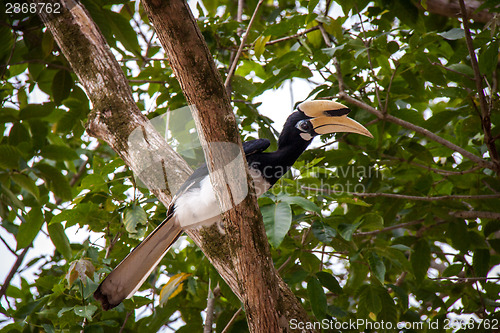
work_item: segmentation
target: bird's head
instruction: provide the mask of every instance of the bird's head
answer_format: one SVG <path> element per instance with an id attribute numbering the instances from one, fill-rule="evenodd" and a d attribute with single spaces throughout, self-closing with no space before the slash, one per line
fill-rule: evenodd
<path id="1" fill-rule="evenodd" d="M 350 109 L 344 105 L 336 102 L 323 100 L 315 100 L 313 101 L 307 101 L 300 103 L 297 107 L 298 110 L 291 114 L 287 120 L 284 129 L 293 132 L 294 136 L 298 135 L 307 142 L 310 142 L 316 135 L 327 134 L 338 132 L 356 133 L 373 138 L 372 134 L 362 125 L 347 116 L 350 111 Z"/>

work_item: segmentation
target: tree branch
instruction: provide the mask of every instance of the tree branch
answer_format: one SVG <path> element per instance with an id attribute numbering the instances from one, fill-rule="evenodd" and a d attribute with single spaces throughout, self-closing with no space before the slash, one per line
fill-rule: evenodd
<path id="1" fill-rule="evenodd" d="M 434 196 L 425 196 L 427 197 L 406 195 L 390 193 L 362 193 L 351 192 L 347 193 L 356 197 L 387 197 L 391 198 L 408 200 L 421 201 L 430 201 L 453 200 L 478 200 L 493 199 L 500 198 L 500 194 L 480 195 L 456 195 Z M 301 188 L 305 190 L 321 192 L 330 193 L 335 193 L 334 190 L 302 186 Z"/>
<path id="2" fill-rule="evenodd" d="M 481 218 L 482 219 L 493 219 L 500 220 L 500 213 L 485 211 L 460 211 L 456 212 L 450 212 L 450 216 L 451 215 L 458 218 L 473 219 Z"/>
<path id="3" fill-rule="evenodd" d="M 479 166 L 490 169 L 497 172 L 498 168 L 495 163 L 485 160 L 480 157 L 449 141 L 424 128 L 388 114 L 384 114 L 380 111 L 361 101 L 348 95 L 345 91 L 339 91 L 338 97 L 348 102 L 373 114 L 380 119 L 391 122 L 405 128 L 409 129 L 429 138 L 438 143 L 454 151 L 459 153 L 465 157 L 478 164 Z M 339 80 L 339 86 L 343 85 L 343 81 Z"/>
<path id="4" fill-rule="evenodd" d="M 471 63 L 474 73 L 474 79 L 476 86 L 477 93 L 479 98 L 481 113 L 481 121 L 484 134 L 484 139 L 489 151 L 491 159 L 495 163 L 497 167 L 495 170 L 500 177 L 500 158 L 494 141 L 491 132 L 491 110 L 489 109 L 483 89 L 482 81 L 483 81 L 480 71 L 476 54 L 474 48 L 470 30 L 466 7 L 464 1 L 465 0 L 459 0 L 463 21 L 466 43 L 469 53 Z"/>
<path id="5" fill-rule="evenodd" d="M 32 245 L 31 243 L 29 246 L 25 247 L 21 253 L 17 256 L 16 262 L 15 262 L 6 278 L 0 289 L 0 299 L 4 296 L 7 290 L 10 285 L 12 279 L 17 272 L 29 249 Z"/>
<path id="6" fill-rule="evenodd" d="M 358 232 L 353 234 L 354 237 L 367 236 L 369 236 L 390 231 L 397 229 L 404 228 L 415 225 L 423 223 L 425 221 L 422 219 L 418 220 L 417 220 L 399 224 L 383 228 L 383 229 L 366 232 Z"/>
<path id="7" fill-rule="evenodd" d="M 453 200 L 478 200 L 493 199 L 500 198 L 500 194 L 482 195 L 456 195 L 434 196 L 429 196 L 425 197 L 406 195 L 397 194 L 389 193 L 348 193 L 356 197 L 386 197 L 399 199 L 419 201 L 430 201 Z"/>
<path id="8" fill-rule="evenodd" d="M 253 186 L 248 187 L 249 192 L 240 204 L 234 204 L 231 197 L 223 195 L 232 193 L 225 187 L 245 175 L 245 182 L 252 182 L 245 163 L 232 173 L 227 167 L 233 159 L 227 151 L 203 143 L 220 142 L 237 144 L 239 154 L 244 156 L 241 146 L 239 134 L 228 96 L 219 73 L 196 22 L 184 0 L 159 1 L 153 0 L 143 0 L 144 7 L 168 56 L 172 69 L 180 84 L 188 102 L 195 106 L 192 111 L 204 150 L 211 180 L 219 202 L 233 208 L 222 214 L 226 234 L 221 236 L 216 226 L 209 229 L 202 229 L 203 240 L 195 241 L 203 250 L 211 262 L 244 305 L 250 332 L 279 332 L 288 330 L 288 323 L 293 317 L 305 321 L 309 320 L 303 307 L 279 275 L 272 261 L 268 242 L 253 191 Z M 240 183 L 235 186 L 230 188 L 241 188 Z M 253 16 L 254 20 L 258 9 L 258 5 Z"/>
<path id="9" fill-rule="evenodd" d="M 90 134 L 107 142 L 133 171 L 151 190 L 164 205 L 168 206 L 172 197 L 169 188 L 159 188 L 156 173 L 143 169 L 144 165 L 160 166 L 170 171 L 169 178 L 173 183 L 180 184 L 189 176 L 189 167 L 167 144 L 137 107 L 133 99 L 129 83 L 97 27 L 81 4 L 72 0 L 64 0 L 61 7 L 62 13 L 57 15 L 41 13 L 41 17 L 81 82 L 94 107 L 89 117 L 87 130 Z M 244 304 L 250 329 L 254 332 L 281 332 L 289 330 L 288 323 L 293 318 L 304 322 L 310 319 L 299 301 L 279 275 L 272 262 L 269 246 L 253 192 L 250 192 L 238 206 L 223 214 L 225 234 L 221 235 L 216 226 L 199 230 L 190 229 L 185 231 L 203 251 L 233 291 Z M 217 170 L 216 162 L 225 163 L 230 158 L 226 151 L 222 152 L 206 145 L 207 141 L 236 142 L 239 153 L 243 155 L 234 116 L 220 76 L 196 23 L 185 1 L 181 0 L 162 1 L 144 0 L 143 4 L 167 53 L 171 65 L 189 102 L 197 107 L 194 114 L 204 151 L 208 155 L 206 159 L 210 170 Z M 211 172 L 210 176 L 220 203 L 220 188 L 230 183 L 227 174 Z M 130 145 L 130 135 L 142 134 L 135 147 Z M 246 167 L 243 163 L 247 183 L 251 181 Z"/>
<path id="10" fill-rule="evenodd" d="M 279 43 L 285 41 L 298 38 L 299 37 L 316 30 L 320 29 L 321 24 L 316 26 L 312 27 L 305 30 L 296 34 L 272 40 L 266 43 L 266 45 L 271 45 Z"/>
<path id="11" fill-rule="evenodd" d="M 234 74 L 236 67 L 243 50 L 243 48 L 247 39 L 248 35 L 257 13 L 260 7 L 263 2 L 263 0 L 259 0 L 254 11 L 249 23 L 246 31 L 241 40 L 240 45 L 231 65 L 227 76 L 224 85 L 226 88 L 229 86 L 231 79 Z"/>

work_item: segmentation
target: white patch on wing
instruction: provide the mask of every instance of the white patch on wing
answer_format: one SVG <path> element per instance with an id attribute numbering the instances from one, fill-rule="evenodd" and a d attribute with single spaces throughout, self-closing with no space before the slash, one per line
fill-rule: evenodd
<path id="1" fill-rule="evenodd" d="M 195 189 L 191 189 L 176 198 L 174 214 L 182 229 L 186 229 L 202 226 L 209 226 L 220 220 L 220 209 L 211 183 L 209 177 L 205 177 L 201 181 L 200 187 Z M 269 188 L 269 183 L 262 178 L 260 171 L 250 168 L 250 174 L 253 178 L 256 195 L 259 196 L 266 192 Z"/>

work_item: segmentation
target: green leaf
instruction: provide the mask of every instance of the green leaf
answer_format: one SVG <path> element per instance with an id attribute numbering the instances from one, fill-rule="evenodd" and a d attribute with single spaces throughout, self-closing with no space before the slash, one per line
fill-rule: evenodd
<path id="1" fill-rule="evenodd" d="M 42 328 L 43 327 L 45 332 L 48 333 L 55 333 L 55 332 L 54 328 L 52 324 L 42 324 Z"/>
<path id="2" fill-rule="evenodd" d="M 39 309 L 46 303 L 49 301 L 49 295 L 46 295 L 34 301 L 30 301 L 26 303 L 25 303 L 19 307 L 17 309 L 12 316 L 13 317 L 17 319 L 24 319 L 31 314 Z"/>
<path id="3" fill-rule="evenodd" d="M 264 224 L 268 238 L 271 244 L 276 248 L 278 248 L 290 228 L 292 220 L 292 213 L 290 205 L 286 202 L 279 202 L 272 205 L 268 205 L 261 208 L 263 219 Z"/>
<path id="4" fill-rule="evenodd" d="M 38 234 L 44 222 L 44 218 L 42 212 L 40 208 L 33 207 L 28 214 L 24 216 L 25 221 L 23 221 L 19 228 L 18 232 L 16 236 L 17 244 L 17 250 L 29 246 Z"/>
<path id="5" fill-rule="evenodd" d="M 327 313 L 327 301 L 326 296 L 322 287 L 317 278 L 311 277 L 307 285 L 307 290 L 309 297 L 312 311 L 316 318 L 321 320 L 325 318 Z"/>
<path id="6" fill-rule="evenodd" d="M 310 0 L 308 3 L 308 13 L 311 14 L 314 10 L 318 4 L 319 2 L 319 0 Z"/>
<path id="7" fill-rule="evenodd" d="M 64 177 L 58 169 L 54 167 L 44 163 L 39 163 L 34 167 L 41 173 L 42 179 L 43 177 L 48 184 L 49 189 L 53 191 L 56 196 L 64 200 L 71 200 L 73 196 L 68 180 Z"/>
<path id="8" fill-rule="evenodd" d="M 347 241 L 351 241 L 354 233 L 362 223 L 364 221 L 359 221 L 359 222 L 351 224 L 346 225 L 345 224 L 343 229 L 339 231 L 340 235 Z"/>
<path id="9" fill-rule="evenodd" d="M 56 249 L 63 255 L 66 260 L 70 260 L 72 256 L 72 252 L 71 248 L 70 243 L 64 231 L 64 229 L 61 223 L 50 223 L 47 227 L 50 238 Z"/>
<path id="10" fill-rule="evenodd" d="M 117 38 L 129 51 L 139 55 L 140 53 L 140 48 L 137 37 L 137 34 L 132 27 L 129 20 L 128 20 L 120 14 L 112 11 L 106 11 L 107 16 L 109 19 L 109 23 L 111 23 L 113 33 L 114 33 Z"/>
<path id="11" fill-rule="evenodd" d="M 266 43 L 270 40 L 271 36 L 272 35 L 267 35 L 269 36 L 259 36 L 256 40 L 254 46 L 255 57 L 260 58 L 264 52 L 265 51 Z"/>
<path id="12" fill-rule="evenodd" d="M 478 63 L 481 73 L 485 75 L 489 75 L 493 72 L 496 67 L 498 63 L 499 45 L 499 41 L 493 42 L 486 48 L 486 50 L 479 55 Z"/>
<path id="13" fill-rule="evenodd" d="M 384 221 L 383 217 L 375 213 L 368 213 L 364 215 L 363 220 L 362 228 L 365 228 L 369 230 L 378 230 L 383 228 L 384 226 Z"/>
<path id="14" fill-rule="evenodd" d="M 108 187 L 106 183 L 106 181 L 102 175 L 97 174 L 93 173 L 95 174 L 90 174 L 84 177 L 79 188 L 82 190 L 86 189 L 89 190 L 96 192 L 108 192 Z"/>
<path id="15" fill-rule="evenodd" d="M 60 70 L 55 74 L 53 79 L 51 88 L 52 94 L 53 99 L 56 105 L 60 105 L 62 101 L 68 97 L 70 93 L 73 86 L 73 80 L 70 73 L 65 70 Z"/>
<path id="16" fill-rule="evenodd" d="M 367 257 L 370 267 L 372 273 L 380 282 L 383 286 L 385 279 L 386 268 L 382 259 L 372 250 L 368 255 Z"/>
<path id="17" fill-rule="evenodd" d="M 98 308 L 97 306 L 93 304 L 88 304 L 90 305 L 80 306 L 75 306 L 74 308 L 74 312 L 77 316 L 84 317 L 89 321 L 92 321 L 92 317 Z"/>
<path id="18" fill-rule="evenodd" d="M 378 314 L 382 309 L 382 302 L 378 292 L 378 287 L 371 285 L 365 285 L 361 290 L 358 307 L 362 307 L 367 313 L 371 313 Z"/>
<path id="19" fill-rule="evenodd" d="M 450 30 L 445 32 L 439 33 L 437 34 L 444 38 L 450 40 L 455 40 L 460 39 L 465 37 L 465 33 L 463 29 L 459 28 L 454 28 Z"/>
<path id="20" fill-rule="evenodd" d="M 443 277 L 458 276 L 463 270 L 464 265 L 462 264 L 453 264 L 449 266 L 442 272 Z"/>
<path id="21" fill-rule="evenodd" d="M 480 277 L 486 277 L 490 269 L 491 268 L 489 263 L 490 259 L 490 250 L 488 249 L 478 249 L 474 251 L 473 256 L 473 267 L 475 275 L 475 276 Z"/>
<path id="22" fill-rule="evenodd" d="M 317 239 L 323 243 L 330 243 L 332 240 L 337 234 L 336 230 L 322 222 L 318 221 L 316 221 L 312 224 L 311 228 L 314 235 Z"/>
<path id="23" fill-rule="evenodd" d="M 285 195 L 278 198 L 282 201 L 290 204 L 294 204 L 298 205 L 304 209 L 304 210 L 309 211 L 315 212 L 321 215 L 321 210 L 316 204 L 309 200 L 303 197 L 297 196 L 291 196 Z"/>
<path id="24" fill-rule="evenodd" d="M 46 103 L 42 104 L 29 104 L 25 107 L 20 110 L 19 117 L 20 119 L 25 120 L 36 118 L 46 117 L 52 113 L 55 107 L 54 103 Z"/>
<path id="25" fill-rule="evenodd" d="M 41 152 L 41 156 L 48 159 L 59 161 L 63 161 L 67 160 L 69 161 L 74 160 L 79 158 L 75 151 L 67 146 L 61 145 L 57 145 L 53 144 L 51 145 L 47 145 L 42 148 Z"/>
<path id="26" fill-rule="evenodd" d="M 14 173 L 12 174 L 11 175 L 11 179 L 17 184 L 30 193 L 35 197 L 38 199 L 39 197 L 39 190 L 37 186 L 36 185 L 35 181 L 28 176 L 24 174 L 20 173 Z"/>
<path id="27" fill-rule="evenodd" d="M 21 143 L 30 141 L 30 135 L 29 131 L 24 123 L 17 122 L 11 127 L 8 138 L 8 142 L 10 145 L 17 146 Z"/>
<path id="28" fill-rule="evenodd" d="M 414 245 L 414 252 L 412 252 L 410 259 L 415 277 L 417 282 L 421 282 L 425 278 L 427 274 L 427 270 L 429 269 L 431 260 L 431 251 L 426 239 L 421 239 Z"/>
<path id="29" fill-rule="evenodd" d="M 148 221 L 146 213 L 142 207 L 138 205 L 134 205 L 125 211 L 125 215 L 123 221 L 124 224 L 127 231 L 128 232 L 133 234 L 138 232 L 137 227 L 139 224 L 143 225 L 147 225 L 147 221 Z"/>
<path id="30" fill-rule="evenodd" d="M 21 156 L 19 150 L 14 146 L 6 144 L 2 144 L 1 146 L 0 144 L 0 168 L 9 169 L 14 169 L 18 168 L 19 164 L 19 160 Z"/>
<path id="31" fill-rule="evenodd" d="M 319 280 L 321 284 L 333 293 L 337 295 L 339 295 L 343 293 L 343 291 L 338 282 L 336 278 L 331 274 L 327 272 L 323 271 L 316 273 L 316 276 Z"/>

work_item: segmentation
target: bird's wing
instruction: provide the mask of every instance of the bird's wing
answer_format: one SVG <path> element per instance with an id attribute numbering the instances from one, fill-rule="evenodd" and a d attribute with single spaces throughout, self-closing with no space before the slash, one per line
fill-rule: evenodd
<path id="1" fill-rule="evenodd" d="M 192 173 L 188 178 L 181 186 L 177 192 L 176 195 L 177 197 L 188 190 L 199 188 L 201 180 L 209 175 L 207 164 L 203 164 Z M 254 140 L 243 142 L 243 149 L 246 156 L 262 152 L 267 149 L 270 145 L 270 141 L 267 139 L 258 139 Z"/>
<path id="2" fill-rule="evenodd" d="M 243 149 L 246 156 L 248 156 L 256 153 L 260 153 L 266 150 L 270 145 L 270 141 L 267 139 L 255 139 L 257 140 L 252 140 L 244 142 L 243 143 Z"/>

